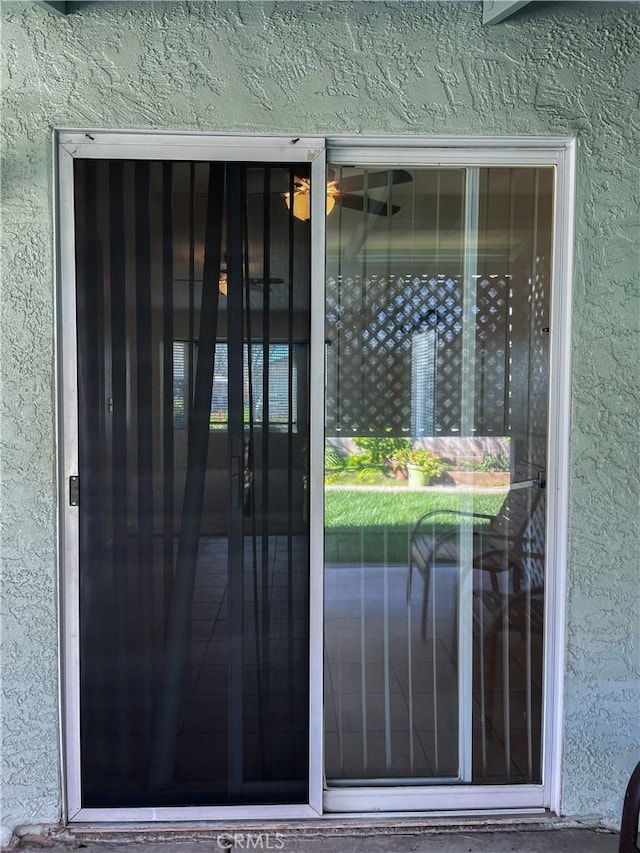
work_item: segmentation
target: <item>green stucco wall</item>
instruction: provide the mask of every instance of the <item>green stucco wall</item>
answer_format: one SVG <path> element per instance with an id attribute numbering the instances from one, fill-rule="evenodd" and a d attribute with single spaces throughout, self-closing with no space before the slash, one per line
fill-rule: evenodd
<path id="1" fill-rule="evenodd" d="M 58 723 L 55 484 L 51 129 L 55 127 L 198 129 L 216 131 L 406 134 L 575 135 L 579 140 L 573 351 L 567 654 L 562 811 L 574 815 L 597 815 L 617 824 L 625 781 L 640 755 L 639 628 L 640 599 L 639 268 L 640 7 L 632 4 L 535 3 L 498 27 L 481 27 L 481 3 L 297 3 L 77 3 L 66 18 L 35 4 L 2 2 L 2 358 L 1 395 L 3 536 L 2 685 L 2 801 L 4 833 L 19 823 L 58 821 L 60 814 Z"/>

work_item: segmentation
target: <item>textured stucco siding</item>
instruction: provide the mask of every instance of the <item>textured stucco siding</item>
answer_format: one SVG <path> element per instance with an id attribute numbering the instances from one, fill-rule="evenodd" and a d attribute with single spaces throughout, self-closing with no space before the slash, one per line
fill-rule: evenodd
<path id="1" fill-rule="evenodd" d="M 32 3 L 2 3 L 2 332 L 1 410 L 3 531 L 2 678 L 2 826 L 59 820 L 61 803 L 59 783 L 54 422 L 54 321 L 51 135 L 52 127 L 196 129 L 239 132 L 575 135 L 579 140 L 572 382 L 567 652 L 562 810 L 569 815 L 598 814 L 616 824 L 625 781 L 640 754 L 639 629 L 640 608 L 639 271 L 640 8 L 629 4 L 569 3 L 533 4 L 498 27 L 481 27 L 481 3 L 296 3 L 81 3 L 65 18 Z"/>

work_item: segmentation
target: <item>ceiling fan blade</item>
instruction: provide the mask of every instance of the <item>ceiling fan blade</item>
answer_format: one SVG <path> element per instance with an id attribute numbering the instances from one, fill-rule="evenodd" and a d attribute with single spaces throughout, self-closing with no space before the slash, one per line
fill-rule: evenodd
<path id="1" fill-rule="evenodd" d="M 366 210 L 367 213 L 381 216 L 388 216 L 389 210 L 389 206 L 385 203 L 370 198 L 365 200 L 363 197 L 352 195 L 341 195 L 336 198 L 336 203 L 340 204 L 344 207 L 355 210 L 362 211 Z M 395 215 L 401 208 L 397 205 L 391 205 L 391 215 Z"/>
<path id="2" fill-rule="evenodd" d="M 414 179 L 411 174 L 405 170 L 394 169 L 367 173 L 367 188 L 372 189 L 388 186 L 389 182 L 393 185 L 410 182 Z M 353 192 L 362 191 L 365 186 L 365 174 L 348 176 L 338 181 L 339 191 Z"/>

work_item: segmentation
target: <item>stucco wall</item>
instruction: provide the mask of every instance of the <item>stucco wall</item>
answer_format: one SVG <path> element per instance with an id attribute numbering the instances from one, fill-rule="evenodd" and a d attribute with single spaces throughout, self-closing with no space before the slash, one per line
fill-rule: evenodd
<path id="1" fill-rule="evenodd" d="M 2 190 L 3 199 L 2 396 L 3 601 L 2 648 L 2 825 L 58 820 L 60 812 L 57 689 L 51 127 L 200 129 L 230 131 L 345 133 L 570 134 L 580 139 L 574 316 L 569 589 L 563 811 L 568 814 L 599 814 L 616 824 L 625 781 L 640 754 L 639 699 L 639 416 L 638 271 L 640 8 L 631 4 L 549 3 L 522 13 L 495 28 L 482 28 L 480 3 L 465 3 L 78 3 L 72 15 L 59 17 L 32 3 L 3 3 Z"/>

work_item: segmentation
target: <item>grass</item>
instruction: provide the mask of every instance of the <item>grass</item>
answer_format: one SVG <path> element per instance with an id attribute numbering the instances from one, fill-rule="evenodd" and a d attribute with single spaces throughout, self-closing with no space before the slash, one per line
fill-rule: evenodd
<path id="1" fill-rule="evenodd" d="M 368 485 L 395 487 L 407 485 L 407 480 L 397 480 L 382 469 L 371 468 L 367 469 L 353 469 L 345 468 L 337 471 L 328 471 L 325 478 L 325 483 L 329 485 L 359 486 Z"/>
<path id="2" fill-rule="evenodd" d="M 429 491 L 392 492 L 384 490 L 334 490 L 330 488 L 325 491 L 325 527 L 330 528 L 360 528 L 364 522 L 365 526 L 396 527 L 401 526 L 406 529 L 422 514 L 434 510 L 461 509 L 493 515 L 497 513 L 504 500 L 504 493 L 500 491 L 479 494 Z M 442 522 L 447 523 L 443 515 Z"/>
<path id="3" fill-rule="evenodd" d="M 325 494 L 325 554 L 328 561 L 344 563 L 358 563 L 362 561 L 377 563 L 404 563 L 407 559 L 408 531 L 417 518 L 427 512 L 439 510 L 463 510 L 492 515 L 497 513 L 504 499 L 504 492 L 477 494 L 433 491 L 389 492 L 384 489 L 374 490 L 341 489 L 333 490 L 329 488 Z M 444 512 L 434 518 L 434 534 L 441 534 L 454 530 L 460 520 Z"/>

